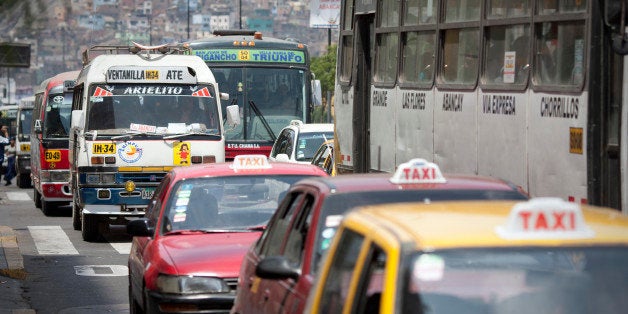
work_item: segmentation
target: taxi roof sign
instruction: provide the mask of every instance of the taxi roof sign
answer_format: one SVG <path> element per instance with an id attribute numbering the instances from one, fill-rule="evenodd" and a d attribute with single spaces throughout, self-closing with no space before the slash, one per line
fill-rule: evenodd
<path id="1" fill-rule="evenodd" d="M 507 221 L 504 225 L 496 227 L 496 233 L 501 237 L 507 239 L 575 239 L 590 238 L 594 236 L 594 231 L 586 225 L 582 211 L 578 204 L 567 202 L 559 198 L 546 198 L 535 198 L 525 202 L 518 203 L 512 208 Z"/>
<path id="2" fill-rule="evenodd" d="M 421 158 L 416 158 L 402 164 L 401 163 L 389 181 L 395 184 L 407 184 L 430 183 L 445 183 L 446 181 L 439 168 L 435 163 L 429 162 Z"/>
<path id="3" fill-rule="evenodd" d="M 232 164 L 230 167 L 235 170 L 248 170 L 263 169 L 267 169 L 272 168 L 268 160 L 267 156 L 261 154 L 257 155 L 237 155 L 234 159 Z"/>

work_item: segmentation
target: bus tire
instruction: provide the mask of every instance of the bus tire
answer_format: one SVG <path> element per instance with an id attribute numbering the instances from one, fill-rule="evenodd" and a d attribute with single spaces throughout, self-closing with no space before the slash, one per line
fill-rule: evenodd
<path id="1" fill-rule="evenodd" d="M 72 217 L 73 229 L 79 231 L 77 230 L 81 230 L 82 225 L 81 220 L 81 208 L 74 202 L 71 203 L 72 209 Z"/>
<path id="2" fill-rule="evenodd" d="M 16 179 L 16 183 L 19 188 L 27 188 L 31 186 L 30 177 L 30 175 L 26 174 L 19 174 Z"/>
<path id="3" fill-rule="evenodd" d="M 99 225 L 97 216 L 89 214 L 82 214 L 81 225 L 81 231 L 83 240 L 89 242 L 94 242 L 98 239 L 99 233 L 98 227 Z"/>
<path id="4" fill-rule="evenodd" d="M 41 201 L 41 209 L 44 214 L 44 215 L 48 216 L 52 215 L 57 208 L 57 204 L 53 202 L 42 200 Z"/>
<path id="5" fill-rule="evenodd" d="M 33 198 L 35 205 L 35 207 L 41 209 L 42 205 L 41 199 L 41 195 L 36 188 L 33 188 Z"/>

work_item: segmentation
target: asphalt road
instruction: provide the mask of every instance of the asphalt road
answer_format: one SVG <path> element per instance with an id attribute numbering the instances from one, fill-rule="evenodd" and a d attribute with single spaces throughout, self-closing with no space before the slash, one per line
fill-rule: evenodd
<path id="1" fill-rule="evenodd" d="M 73 230 L 72 226 L 70 206 L 61 207 L 54 215 L 46 216 L 34 206 L 32 189 L 19 189 L 14 185 L 0 187 L 0 238 L 2 246 L 0 250 L 0 314 L 55 313 L 65 314 L 76 313 L 128 313 L 128 273 L 127 262 L 131 238 L 122 231 L 112 232 L 105 237 L 106 241 L 95 243 L 83 242 L 80 231 Z"/>

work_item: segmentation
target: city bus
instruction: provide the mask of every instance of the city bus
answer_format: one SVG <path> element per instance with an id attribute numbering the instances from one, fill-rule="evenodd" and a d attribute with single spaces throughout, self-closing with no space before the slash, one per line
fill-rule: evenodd
<path id="1" fill-rule="evenodd" d="M 31 95 L 20 99 L 16 119 L 16 134 L 15 138 L 16 152 L 16 160 L 15 164 L 16 176 L 16 185 L 20 188 L 26 188 L 30 187 L 31 183 L 30 171 L 31 167 L 30 139 L 32 123 L 32 115 L 34 106 L 35 96 Z"/>
<path id="2" fill-rule="evenodd" d="M 571 0 L 446 0 L 370 1 L 342 0 L 335 93 L 336 159 L 339 172 L 393 171 L 400 163 L 411 158 L 420 157 L 435 162 L 448 172 L 488 175 L 506 179 L 524 188 L 533 196 L 556 196 L 577 203 L 608 206 L 628 213 L 627 98 L 626 68 L 623 55 L 628 51 L 625 34 L 625 15 L 619 1 Z"/>
<path id="3" fill-rule="evenodd" d="M 317 86 L 310 69 L 310 59 L 307 46 L 301 43 L 262 36 L 260 32 L 244 30 L 224 30 L 214 32 L 212 37 L 188 43 L 194 55 L 201 57 L 213 71 L 221 91 L 230 94 L 230 105 L 239 105 L 240 125 L 225 125 L 225 154 L 227 160 L 231 160 L 238 154 L 264 154 L 268 156 L 279 131 L 293 120 L 310 122 L 313 106 L 320 104 L 320 88 L 314 88 L 317 92 L 312 92 L 313 86 Z"/>
<path id="4" fill-rule="evenodd" d="M 68 206 L 72 200 L 72 192 L 70 186 L 70 170 L 68 149 L 72 98 L 73 100 L 72 87 L 80 71 L 69 71 L 67 72 L 59 73 L 45 80 L 36 87 L 34 105 L 32 115 L 32 122 L 29 126 L 31 155 L 30 164 L 30 175 L 33 186 L 33 199 L 36 208 L 40 208 L 45 215 L 51 215 L 60 206 Z"/>
<path id="5" fill-rule="evenodd" d="M 73 227 L 81 231 L 84 241 L 98 241 L 113 225 L 124 228 L 129 220 L 143 216 L 156 189 L 162 179 L 173 167 L 224 162 L 224 140 L 220 98 L 227 100 L 226 94 L 219 92 L 214 76 L 203 60 L 197 56 L 190 55 L 189 49 L 179 45 L 144 46 L 135 43 L 130 46 L 94 46 L 83 53 L 84 66 L 78 77 L 74 88 L 69 149 L 70 153 L 71 185 L 73 197 L 72 207 Z"/>

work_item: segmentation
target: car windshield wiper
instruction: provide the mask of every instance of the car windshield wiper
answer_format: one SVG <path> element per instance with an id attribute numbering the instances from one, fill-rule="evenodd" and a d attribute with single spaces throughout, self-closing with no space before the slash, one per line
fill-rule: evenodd
<path id="1" fill-rule="evenodd" d="M 253 231 L 264 231 L 266 229 L 266 225 L 264 224 L 265 225 L 260 225 L 248 227 L 247 226 L 246 230 Z"/>
<path id="2" fill-rule="evenodd" d="M 207 234 L 214 233 L 224 233 L 233 232 L 233 230 L 223 229 L 181 229 L 183 230 L 178 230 L 167 232 L 163 235 L 177 235 L 188 234 L 209 233 Z"/>

